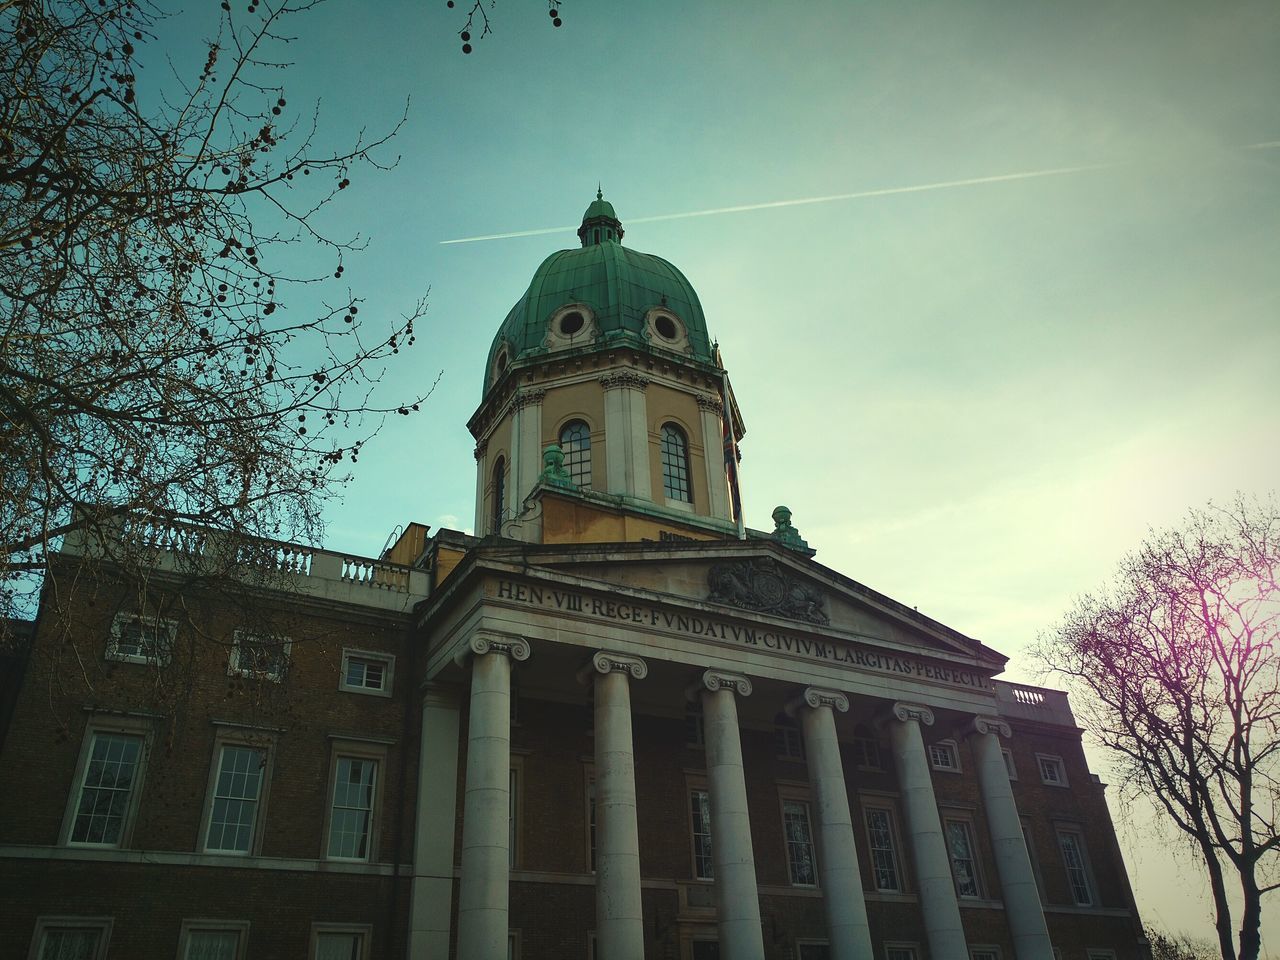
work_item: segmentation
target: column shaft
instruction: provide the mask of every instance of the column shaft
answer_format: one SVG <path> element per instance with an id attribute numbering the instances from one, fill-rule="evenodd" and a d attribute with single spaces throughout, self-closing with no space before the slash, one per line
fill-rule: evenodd
<path id="1" fill-rule="evenodd" d="M 828 925 L 831 958 L 835 960 L 869 960 L 873 955 L 850 810 L 832 709 L 828 704 L 802 708 L 800 712 L 820 844 L 818 866 Z"/>
<path id="2" fill-rule="evenodd" d="M 458 919 L 458 956 L 474 960 L 505 960 L 507 953 L 510 852 L 509 848 L 510 778 L 510 661 L 505 653 L 482 653 L 472 659 L 470 707 Z"/>
<path id="3" fill-rule="evenodd" d="M 450 692 L 429 689 L 424 696 L 419 764 L 413 875 L 411 894 L 408 955 L 413 960 L 448 960 L 453 882 L 455 811 L 457 788 L 459 711 L 457 702 Z"/>
<path id="4" fill-rule="evenodd" d="M 998 871 L 1005 908 L 1017 960 L 1053 960 L 1053 952 L 1040 898 L 997 734 L 989 731 L 976 734 L 971 740 Z"/>
<path id="5" fill-rule="evenodd" d="M 721 688 L 702 692 L 711 816 L 712 849 L 719 920 L 720 948 L 722 955 L 733 960 L 763 960 L 764 954 L 759 902 L 746 794 L 737 711 L 733 690 Z"/>
<path id="6" fill-rule="evenodd" d="M 595 792 L 596 814 L 596 927 L 599 955 L 606 960 L 644 960 L 644 945 L 632 727 L 628 674 L 618 669 L 595 676 Z"/>
<path id="7" fill-rule="evenodd" d="M 969 960 L 950 863 L 943 835 L 919 723 L 915 718 L 890 721 L 890 735 L 901 787 L 906 825 L 914 860 L 916 886 L 919 892 L 931 960 Z"/>

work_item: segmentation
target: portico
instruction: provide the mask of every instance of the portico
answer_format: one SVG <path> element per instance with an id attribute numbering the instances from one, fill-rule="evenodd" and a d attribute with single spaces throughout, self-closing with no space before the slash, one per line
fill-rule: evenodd
<path id="1" fill-rule="evenodd" d="M 731 543 L 713 545 L 627 545 L 632 576 L 606 583 L 593 576 L 603 558 L 589 554 L 575 565 L 554 548 L 495 549 L 459 576 L 452 597 L 420 615 L 430 635 L 424 680 L 457 688 L 468 761 L 457 769 L 464 801 L 457 924 L 460 956 L 505 958 L 510 883 L 525 865 L 512 869 L 506 771 L 512 763 L 507 691 L 516 688 L 523 702 L 590 703 L 577 731 L 593 769 L 595 940 L 600 957 L 641 958 L 645 950 L 644 890 L 690 883 L 645 867 L 653 841 L 637 811 L 637 789 L 646 786 L 632 730 L 697 715 L 702 725 L 702 768 L 709 798 L 714 877 L 702 927 L 714 925 L 722 956 L 754 960 L 767 956 L 754 839 L 763 833 L 746 786 L 757 773 L 742 746 L 785 712 L 800 725 L 805 755 L 792 777 L 807 787 L 808 843 L 815 858 L 829 956 L 843 960 L 873 956 L 865 903 L 876 895 L 874 872 L 857 851 L 865 827 L 853 796 L 868 777 L 845 766 L 857 716 L 880 725 L 887 761 L 875 784 L 893 784 L 893 810 L 901 819 L 902 897 L 920 909 L 931 957 L 967 960 L 966 938 L 924 740 L 942 715 L 960 738 L 972 738 L 999 878 L 991 877 L 989 899 L 1017 904 L 1016 960 L 1049 960 L 1047 933 L 1025 847 L 1016 855 L 1022 832 L 996 737 L 1007 730 L 990 676 L 1000 662 L 978 644 L 965 649 L 939 625 L 876 606 L 875 599 L 803 581 L 785 552 L 757 545 Z M 707 600 L 726 570 L 754 570 L 803 600 L 766 614 Z"/>

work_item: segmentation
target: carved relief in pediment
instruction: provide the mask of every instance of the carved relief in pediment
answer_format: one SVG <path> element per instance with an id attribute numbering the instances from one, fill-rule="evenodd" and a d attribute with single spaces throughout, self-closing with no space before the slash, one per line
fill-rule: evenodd
<path id="1" fill-rule="evenodd" d="M 708 571 L 709 600 L 763 613 L 768 613 L 823 625 L 829 624 L 829 618 L 823 607 L 825 598 L 808 584 L 788 574 L 771 557 L 716 563 Z"/>

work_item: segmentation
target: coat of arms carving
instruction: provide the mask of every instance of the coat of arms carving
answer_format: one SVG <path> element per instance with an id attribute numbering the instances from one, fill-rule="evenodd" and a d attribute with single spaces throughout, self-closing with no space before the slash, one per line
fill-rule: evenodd
<path id="1" fill-rule="evenodd" d="M 769 613 L 822 625 L 829 624 L 829 618 L 822 608 L 824 598 L 809 585 L 785 573 L 775 561 L 769 557 L 718 563 L 712 566 L 708 572 L 709 600 L 764 613 Z"/>

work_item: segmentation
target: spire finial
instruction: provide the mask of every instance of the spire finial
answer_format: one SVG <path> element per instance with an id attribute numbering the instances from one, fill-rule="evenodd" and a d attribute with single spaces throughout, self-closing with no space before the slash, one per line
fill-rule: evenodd
<path id="1" fill-rule="evenodd" d="M 602 193 L 602 189 L 601 184 L 598 180 L 597 200 L 603 200 Z"/>

